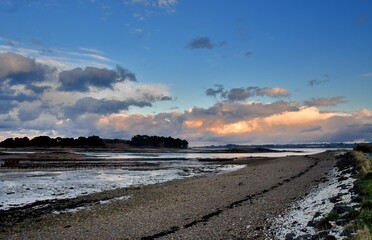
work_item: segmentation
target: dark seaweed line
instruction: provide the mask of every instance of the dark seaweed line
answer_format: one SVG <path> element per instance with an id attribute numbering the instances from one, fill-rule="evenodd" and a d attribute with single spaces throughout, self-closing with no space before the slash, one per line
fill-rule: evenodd
<path id="1" fill-rule="evenodd" d="M 267 189 L 262 190 L 261 192 L 246 196 L 246 197 L 240 200 L 233 202 L 229 205 L 217 210 L 210 213 L 204 216 L 200 220 L 195 220 L 187 224 L 182 227 L 173 226 L 171 229 L 157 233 L 153 235 L 142 237 L 141 240 L 149 240 L 158 238 L 163 237 L 176 232 L 182 228 L 186 229 L 191 227 L 200 223 L 207 222 L 212 218 L 219 215 L 225 211 L 240 206 L 248 201 L 252 202 L 253 199 L 257 199 L 267 193 L 283 185 L 284 184 L 294 180 L 295 179 L 300 177 L 305 174 L 317 165 L 321 159 L 308 156 L 304 156 L 306 157 L 315 160 L 313 164 L 309 166 L 303 171 L 280 182 Z"/>

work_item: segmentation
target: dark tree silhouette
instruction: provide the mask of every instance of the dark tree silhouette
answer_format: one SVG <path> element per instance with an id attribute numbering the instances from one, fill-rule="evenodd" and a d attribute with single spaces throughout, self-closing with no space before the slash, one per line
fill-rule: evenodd
<path id="1" fill-rule="evenodd" d="M 140 135 L 134 135 L 129 143 L 129 144 L 136 147 L 155 147 L 176 148 L 188 148 L 188 142 L 185 140 L 178 139 L 180 138 L 175 139 L 171 137 L 156 136 Z"/>

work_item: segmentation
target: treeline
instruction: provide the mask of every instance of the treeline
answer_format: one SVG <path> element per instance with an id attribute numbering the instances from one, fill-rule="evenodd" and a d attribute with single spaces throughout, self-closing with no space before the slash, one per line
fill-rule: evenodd
<path id="1" fill-rule="evenodd" d="M 48 136 L 40 136 L 30 139 L 26 137 L 20 138 L 19 137 L 13 138 L 8 138 L 1 142 L 0 143 L 0 147 L 5 148 L 14 148 L 37 147 L 70 147 L 74 148 L 95 147 L 106 147 L 106 143 L 109 144 L 121 144 L 123 143 L 128 144 L 133 147 L 153 147 L 176 148 L 188 148 L 188 141 L 177 138 L 158 136 L 136 135 L 129 140 L 111 139 L 102 139 L 98 136 L 80 137 L 75 139 L 73 138 L 62 138 L 60 137 L 52 138 Z"/>
<path id="2" fill-rule="evenodd" d="M 372 153 L 372 143 L 360 143 L 355 146 L 357 147 L 354 147 L 355 152 L 356 151 L 360 151 L 366 153 Z"/>
<path id="3" fill-rule="evenodd" d="M 129 142 L 130 145 L 136 147 L 154 147 L 175 148 L 188 148 L 188 144 L 189 144 L 187 140 L 177 138 L 175 139 L 171 137 L 155 136 L 140 135 L 136 135 L 132 137 L 132 138 Z"/>
<path id="4" fill-rule="evenodd" d="M 30 140 L 30 139 L 26 137 L 21 138 L 15 137 L 17 138 L 8 138 L 0 143 L 0 147 L 7 148 L 13 148 L 34 147 L 101 147 L 105 146 L 104 140 L 97 136 L 81 137 L 75 139 L 73 138 L 62 138 L 60 137 L 52 138 L 48 136 L 39 136 Z"/>

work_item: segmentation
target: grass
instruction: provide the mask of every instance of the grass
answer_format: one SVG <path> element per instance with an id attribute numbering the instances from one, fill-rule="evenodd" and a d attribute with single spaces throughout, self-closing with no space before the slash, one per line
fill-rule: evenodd
<path id="1" fill-rule="evenodd" d="M 352 154 L 355 160 L 356 158 L 357 162 L 357 170 L 358 170 L 360 175 L 362 178 L 366 178 L 368 176 L 366 175 L 371 175 L 372 171 L 372 159 L 361 152 L 357 151 L 353 151 Z"/>
<path id="2" fill-rule="evenodd" d="M 364 239 L 368 240 L 370 239 L 372 240 L 372 158 L 366 156 L 361 152 L 353 151 L 352 153 L 354 158 L 357 162 L 357 169 L 360 175 L 360 181 L 358 185 L 360 191 L 363 197 L 363 200 L 361 204 L 361 208 L 359 216 L 357 220 L 357 225 L 359 229 L 356 236 L 354 238 L 355 240 Z"/>

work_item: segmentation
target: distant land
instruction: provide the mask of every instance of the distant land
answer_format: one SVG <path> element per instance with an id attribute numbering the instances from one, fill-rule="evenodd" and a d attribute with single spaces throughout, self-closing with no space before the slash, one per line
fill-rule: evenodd
<path id="1" fill-rule="evenodd" d="M 271 144 L 251 145 L 240 145 L 236 144 L 216 145 L 198 147 L 195 148 L 204 148 L 217 149 L 222 148 L 220 149 L 227 148 L 257 148 L 352 148 L 356 147 L 358 143 L 307 143 L 305 144 Z"/>

